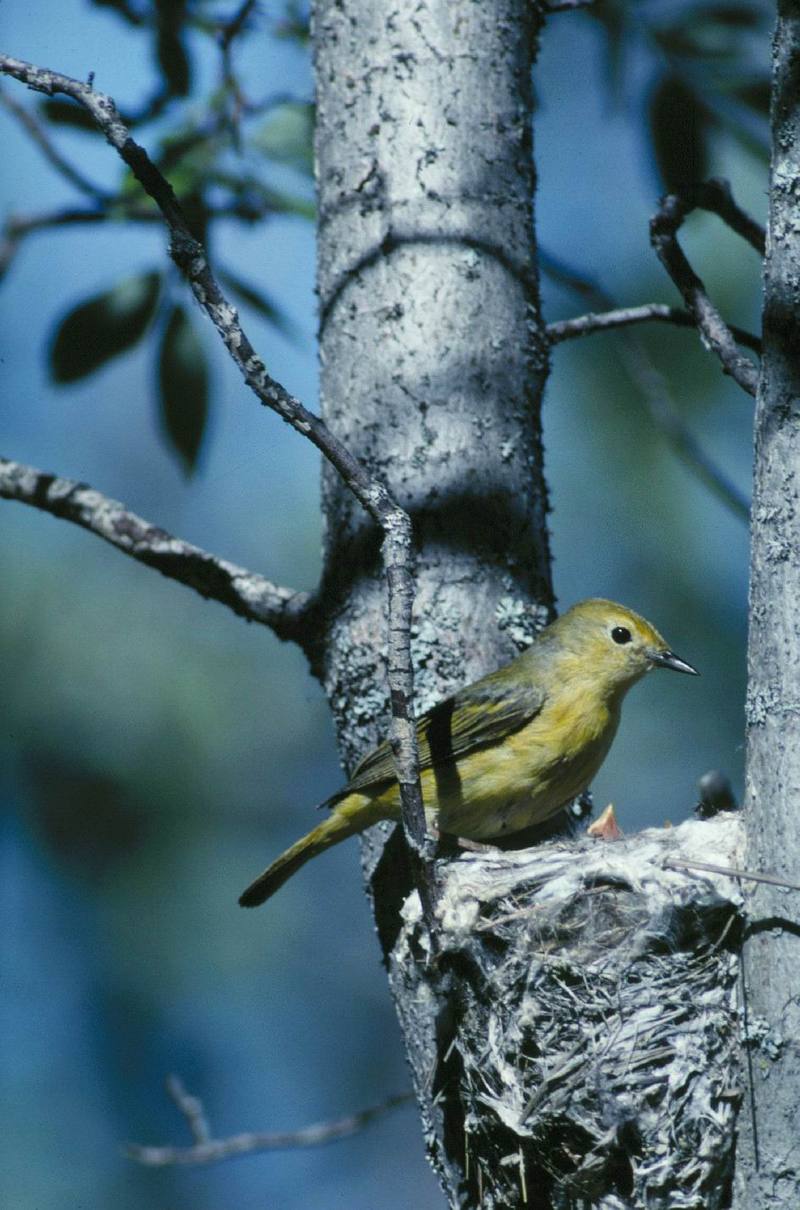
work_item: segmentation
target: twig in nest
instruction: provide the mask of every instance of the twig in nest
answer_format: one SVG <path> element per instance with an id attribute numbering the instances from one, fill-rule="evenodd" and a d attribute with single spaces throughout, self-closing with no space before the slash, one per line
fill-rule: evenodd
<path id="1" fill-rule="evenodd" d="M 664 861 L 664 868 L 679 869 L 694 869 L 776 886 L 800 892 L 800 884 L 795 884 L 775 875 L 752 872 L 735 867 L 723 866 L 710 863 L 668 858 Z"/>

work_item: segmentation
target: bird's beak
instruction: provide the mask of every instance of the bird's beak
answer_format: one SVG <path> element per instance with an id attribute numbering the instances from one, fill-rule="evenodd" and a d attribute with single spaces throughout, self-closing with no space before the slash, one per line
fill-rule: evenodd
<path id="1" fill-rule="evenodd" d="M 669 649 L 661 651 L 655 652 L 651 657 L 652 662 L 655 666 L 670 669 L 675 671 L 692 675 L 699 675 L 696 669 L 679 657 Z"/>

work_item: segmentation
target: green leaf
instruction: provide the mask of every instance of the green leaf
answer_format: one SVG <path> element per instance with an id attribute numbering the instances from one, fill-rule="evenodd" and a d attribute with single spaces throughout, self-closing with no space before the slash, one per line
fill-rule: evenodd
<path id="1" fill-rule="evenodd" d="M 709 124 L 709 114 L 693 90 L 679 76 L 667 75 L 657 86 L 650 100 L 649 118 L 653 151 L 664 188 L 669 192 L 680 192 L 688 186 L 702 180 L 707 174 L 708 155 L 707 146 L 707 132 Z"/>
<path id="2" fill-rule="evenodd" d="M 75 101 L 51 98 L 42 102 L 39 108 L 42 115 L 51 123 L 67 126 L 97 134 L 102 133 L 92 117 L 86 109 Z"/>
<path id="3" fill-rule="evenodd" d="M 732 89 L 733 94 L 755 112 L 768 116 L 770 111 L 771 87 L 771 79 L 767 76 L 760 78 L 755 78 Z"/>
<path id="4" fill-rule="evenodd" d="M 758 28 L 763 22 L 765 10 L 761 7 L 751 4 L 722 3 L 709 5 L 702 10 L 702 16 L 723 25 L 735 28 L 750 29 Z"/>
<path id="5" fill-rule="evenodd" d="M 174 306 L 171 311 L 163 332 L 158 354 L 159 415 L 170 445 L 178 455 L 185 471 L 188 475 L 195 469 L 207 424 L 209 405 L 209 377 L 205 355 L 201 341 L 186 312 L 181 306 Z"/>
<path id="6" fill-rule="evenodd" d="M 159 273 L 152 272 L 125 279 L 109 291 L 89 299 L 68 312 L 57 326 L 49 351 L 50 376 L 58 383 L 69 383 L 83 378 L 113 358 L 135 345 L 142 337 L 154 313 L 158 297 L 161 278 Z"/>
<path id="7" fill-rule="evenodd" d="M 168 91 L 172 96 L 187 96 L 191 87 L 191 65 L 183 40 L 184 24 L 186 20 L 186 0 L 156 0 L 157 23 L 156 52 L 157 61 L 165 80 Z"/>
<path id="8" fill-rule="evenodd" d="M 309 176 L 313 175 L 313 148 L 314 106 L 306 102 L 287 102 L 276 107 L 253 137 L 254 146 L 270 160 L 287 165 Z"/>
<path id="9" fill-rule="evenodd" d="M 309 6 L 300 2 L 300 0 L 290 0 L 287 4 L 284 17 L 275 28 L 275 36 L 280 39 L 295 41 L 300 45 L 304 47 L 310 43 L 310 25 Z"/>
<path id="10" fill-rule="evenodd" d="M 236 276 L 229 271 L 218 267 L 217 274 L 220 280 L 227 288 L 234 295 L 294 342 L 298 341 L 299 335 L 296 326 L 266 294 Z"/>

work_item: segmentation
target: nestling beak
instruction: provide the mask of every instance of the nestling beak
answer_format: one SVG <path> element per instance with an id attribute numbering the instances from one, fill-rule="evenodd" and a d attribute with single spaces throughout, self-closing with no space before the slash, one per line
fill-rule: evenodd
<path id="1" fill-rule="evenodd" d="M 698 671 L 670 650 L 655 652 L 651 657 L 652 662 L 655 666 L 670 669 L 675 671 L 692 675 L 699 675 Z"/>

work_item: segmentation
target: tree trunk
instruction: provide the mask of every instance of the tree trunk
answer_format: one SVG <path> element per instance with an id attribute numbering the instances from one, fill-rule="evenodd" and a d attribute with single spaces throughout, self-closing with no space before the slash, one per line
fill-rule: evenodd
<path id="1" fill-rule="evenodd" d="M 800 194 L 800 3 L 781 0 L 775 36 L 772 112 L 773 144 L 765 283 L 762 369 L 755 416 L 755 466 L 752 525 L 747 723 L 747 847 L 749 868 L 776 872 L 795 884 L 800 882 L 800 516 L 800 230 L 797 217 Z M 761 885 L 749 898 L 745 958 L 751 1093 L 743 1113 L 737 1161 L 736 1198 L 737 1210 L 795 1210 L 800 1204 L 800 901 L 796 893 Z"/>
<path id="2" fill-rule="evenodd" d="M 541 10 L 527 0 L 432 0 L 389 8 L 362 0 L 316 0 L 315 21 L 322 407 L 328 424 L 413 517 L 417 547 L 417 594 L 413 640 L 418 710 L 514 656 L 552 611 L 539 412 L 548 362 L 539 309 L 532 208 L 531 74 Z M 738 820 L 728 819 L 644 837 L 617 849 L 559 842 L 524 853 L 462 857 L 440 865 L 439 944 L 434 955 L 410 886 L 401 834 L 382 824 L 364 839 L 364 865 L 420 1107 L 426 1144 L 451 1206 L 622 1207 L 722 1207 L 731 1168 L 734 962 L 729 949 L 738 939 L 735 889 L 729 881 L 663 870 L 668 854 L 730 862 L 740 840 Z M 334 712 L 344 764 L 349 767 L 386 729 L 384 596 L 376 533 L 335 476 L 324 469 L 325 568 L 316 663 Z"/>
<path id="3" fill-rule="evenodd" d="M 532 224 L 531 69 L 536 32 L 528 0 L 454 4 L 449 0 L 386 8 L 364 0 L 317 0 L 314 16 L 317 104 L 316 144 L 319 206 L 319 286 L 323 413 L 328 424 L 412 515 L 418 547 L 415 646 L 417 705 L 422 709 L 512 657 L 548 616 L 552 607 L 539 415 L 547 358 L 539 311 Z M 384 596 L 377 557 L 378 534 L 335 474 L 323 468 L 323 501 L 326 520 L 322 673 L 348 766 L 385 730 L 386 694 L 382 671 Z"/>

